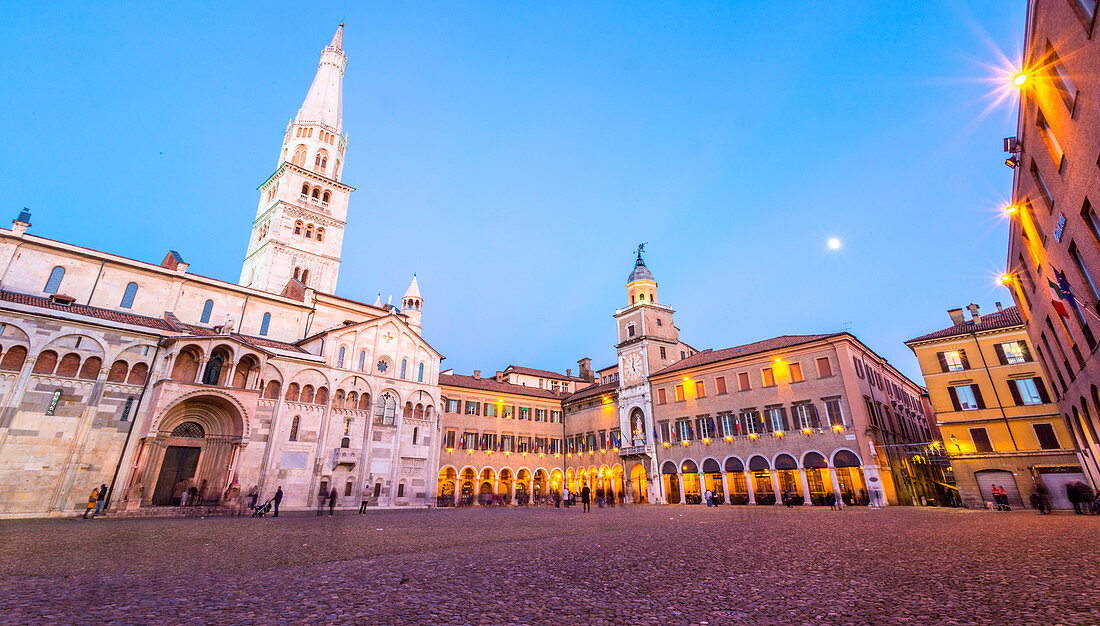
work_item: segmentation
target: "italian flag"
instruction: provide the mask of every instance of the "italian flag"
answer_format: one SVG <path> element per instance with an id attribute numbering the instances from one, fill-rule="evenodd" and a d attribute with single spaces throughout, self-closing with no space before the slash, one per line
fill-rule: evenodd
<path id="1" fill-rule="evenodd" d="M 1062 318 L 1068 319 L 1069 315 L 1066 303 L 1067 301 L 1063 292 L 1058 284 L 1049 278 L 1048 279 L 1048 284 L 1050 288 L 1052 305 Z"/>

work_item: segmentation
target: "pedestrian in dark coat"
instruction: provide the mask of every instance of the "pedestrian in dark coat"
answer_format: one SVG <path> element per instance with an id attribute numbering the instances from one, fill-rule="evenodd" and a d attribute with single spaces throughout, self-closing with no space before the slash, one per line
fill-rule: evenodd
<path id="1" fill-rule="evenodd" d="M 107 488 L 106 484 L 101 484 L 97 497 L 94 516 L 99 516 L 101 513 L 105 503 L 105 499 L 107 494 Z"/>
<path id="2" fill-rule="evenodd" d="M 279 507 L 284 495 L 280 485 L 273 498 L 274 508 L 274 517 L 278 517 L 279 513 Z"/>
<path id="3" fill-rule="evenodd" d="M 318 493 L 317 500 L 317 507 L 316 516 L 323 516 L 324 509 L 329 496 L 329 490 L 326 484 L 322 484 Z"/>
<path id="4" fill-rule="evenodd" d="M 338 496 L 337 490 L 334 486 L 330 492 L 328 496 L 329 512 L 329 516 L 334 516 L 334 509 Z"/>
<path id="5" fill-rule="evenodd" d="M 99 490 L 98 488 L 93 488 L 88 500 L 82 519 L 88 519 L 89 513 L 92 513 L 93 520 L 95 516 L 94 511 L 98 500 Z"/>
<path id="6" fill-rule="evenodd" d="M 583 488 L 581 494 L 582 498 L 583 512 L 590 512 L 590 505 L 591 491 L 590 487 L 586 484 Z"/>

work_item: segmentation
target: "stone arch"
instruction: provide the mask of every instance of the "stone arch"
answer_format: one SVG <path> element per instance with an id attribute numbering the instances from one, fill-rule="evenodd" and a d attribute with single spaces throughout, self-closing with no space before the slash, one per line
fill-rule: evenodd
<path id="1" fill-rule="evenodd" d="M 814 468 L 827 467 L 827 456 L 822 452 L 816 449 L 811 449 L 805 451 L 799 460 L 799 466 L 805 468 Z M 807 465 L 812 462 L 815 463 L 819 462 L 824 464 L 821 465 Z M 816 457 L 810 456 L 812 455 L 816 455 Z"/>
<path id="2" fill-rule="evenodd" d="M 108 374 L 107 382 L 125 383 L 129 372 L 129 364 L 124 359 L 118 359 L 112 364 Z"/>
<path id="3" fill-rule="evenodd" d="M 726 472 L 741 472 L 745 471 L 745 465 L 743 459 L 736 455 L 728 455 L 723 461 L 723 470 Z"/>
<path id="4" fill-rule="evenodd" d="M 835 467 L 862 467 L 862 462 L 859 455 L 853 451 L 847 448 L 839 448 L 834 451 L 832 457 L 832 465 Z"/>
<path id="5" fill-rule="evenodd" d="M 176 352 L 170 377 L 173 380 L 183 382 L 196 382 L 205 353 L 201 347 L 195 344 L 189 344 L 182 347 Z"/>
<path id="6" fill-rule="evenodd" d="M 749 460 L 748 466 L 750 471 L 761 471 L 770 470 L 771 466 L 768 459 L 758 454 L 752 456 Z"/>
<path id="7" fill-rule="evenodd" d="M 785 452 L 779 452 L 772 458 L 772 467 L 777 470 L 798 469 L 798 464 L 792 454 Z"/>

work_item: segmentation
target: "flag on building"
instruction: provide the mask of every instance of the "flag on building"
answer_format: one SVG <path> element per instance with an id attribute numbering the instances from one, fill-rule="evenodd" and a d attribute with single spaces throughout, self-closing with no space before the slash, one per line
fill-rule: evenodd
<path id="1" fill-rule="evenodd" d="M 1052 269 L 1055 275 L 1059 287 L 1066 300 L 1075 310 L 1079 310 L 1077 300 L 1073 293 L 1069 283 L 1064 273 L 1060 272 L 1052 266 Z"/>
<path id="2" fill-rule="evenodd" d="M 1050 289 L 1052 305 L 1059 315 L 1066 319 L 1070 317 L 1066 306 L 1067 300 L 1066 294 L 1062 290 L 1058 283 L 1048 278 L 1048 284 Z"/>

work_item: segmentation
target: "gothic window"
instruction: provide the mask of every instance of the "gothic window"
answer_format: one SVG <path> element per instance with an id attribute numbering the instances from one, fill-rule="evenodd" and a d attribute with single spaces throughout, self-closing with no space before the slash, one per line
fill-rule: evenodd
<path id="1" fill-rule="evenodd" d="M 295 148 L 294 157 L 293 155 L 292 164 L 304 167 L 306 161 L 307 155 L 307 150 L 304 145 L 300 145 Z"/>
<path id="2" fill-rule="evenodd" d="M 44 289 L 45 293 L 52 294 L 56 294 L 58 291 L 65 274 L 65 270 L 63 267 L 57 266 L 51 272 L 46 285 Z"/>
<path id="3" fill-rule="evenodd" d="M 331 195 L 329 191 L 325 191 L 322 195 L 322 200 L 324 203 L 328 203 L 330 201 Z"/>
<path id="4" fill-rule="evenodd" d="M 313 237 L 313 228 L 314 228 L 313 224 L 307 224 L 305 230 L 305 238 L 310 239 Z"/>
<path id="5" fill-rule="evenodd" d="M 121 308 L 132 308 L 132 306 L 138 290 L 138 285 L 134 282 L 129 282 L 126 288 L 120 305 Z"/>
<path id="6" fill-rule="evenodd" d="M 262 336 L 266 336 L 268 332 L 269 327 L 271 318 L 271 314 L 269 312 L 265 312 L 262 318 L 259 333 Z"/>
<path id="7" fill-rule="evenodd" d="M 365 367 L 366 352 L 365 350 L 360 352 L 359 358 L 359 362 L 358 367 L 359 371 L 364 371 Z"/>
<path id="8" fill-rule="evenodd" d="M 293 278 L 296 280 L 300 280 L 301 276 L 301 271 L 299 267 L 295 267 L 294 270 L 293 274 Z"/>
<path id="9" fill-rule="evenodd" d="M 345 347 L 341 346 L 338 351 L 337 367 L 343 368 L 344 364 L 346 349 Z"/>
<path id="10" fill-rule="evenodd" d="M 289 437 L 289 441 L 297 441 L 300 423 L 300 416 L 295 416 L 292 420 L 290 432 Z"/>
<path id="11" fill-rule="evenodd" d="M 318 227 L 317 230 L 315 239 L 319 242 L 321 242 L 324 240 L 324 236 L 325 230 L 323 227 Z"/>
<path id="12" fill-rule="evenodd" d="M 303 270 L 302 274 L 301 281 L 304 284 L 308 284 L 309 272 L 308 268 L 307 270 Z"/>
<path id="13" fill-rule="evenodd" d="M 418 382 L 423 382 L 424 376 L 424 363 L 420 363 L 418 369 Z"/>
<path id="14" fill-rule="evenodd" d="M 407 361 L 407 359 L 403 359 L 401 363 L 401 379 L 406 379 Z"/>
<path id="15" fill-rule="evenodd" d="M 321 173 L 324 173 L 327 165 L 327 152 L 323 149 L 317 152 L 315 159 L 315 170 Z"/>
<path id="16" fill-rule="evenodd" d="M 301 235 L 303 226 L 303 222 L 299 220 L 295 222 L 293 232 L 294 235 Z"/>

